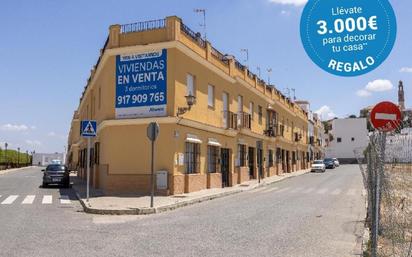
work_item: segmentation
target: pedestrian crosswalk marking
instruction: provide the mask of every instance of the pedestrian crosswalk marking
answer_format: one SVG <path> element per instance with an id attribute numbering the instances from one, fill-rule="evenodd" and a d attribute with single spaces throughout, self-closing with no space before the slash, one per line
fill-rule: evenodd
<path id="1" fill-rule="evenodd" d="M 336 189 L 330 194 L 335 195 L 339 195 L 340 194 L 342 190 L 340 189 Z"/>
<path id="2" fill-rule="evenodd" d="M 12 204 L 18 197 L 18 195 L 10 195 L 10 196 L 6 198 L 3 202 L 0 203 L 2 204 Z"/>
<path id="3" fill-rule="evenodd" d="M 60 198 L 60 203 L 63 204 L 70 204 L 71 202 L 68 196 L 66 195 L 62 195 Z"/>
<path id="4" fill-rule="evenodd" d="M 52 204 L 52 195 L 45 195 L 44 197 L 43 195 L 42 204 Z"/>
<path id="5" fill-rule="evenodd" d="M 33 203 L 35 199 L 35 195 L 27 195 L 23 201 L 22 204 L 31 204 Z"/>

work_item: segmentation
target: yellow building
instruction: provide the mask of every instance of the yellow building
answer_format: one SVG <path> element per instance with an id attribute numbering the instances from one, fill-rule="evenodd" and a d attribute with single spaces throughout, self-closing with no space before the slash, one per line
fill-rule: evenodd
<path id="1" fill-rule="evenodd" d="M 109 193 L 148 193 L 150 188 L 150 142 L 147 138 L 147 125 L 154 121 L 160 125 L 160 133 L 156 142 L 155 161 L 155 171 L 167 171 L 166 188 L 158 188 L 157 194 L 174 194 L 235 185 L 259 176 L 264 177 L 308 168 L 308 114 L 273 87 L 269 86 L 231 56 L 224 55 L 182 23 L 180 18 L 173 16 L 165 19 L 125 25 L 112 25 L 106 42 L 97 63 L 94 67 L 73 117 L 69 138 L 69 148 L 68 162 L 72 169 L 77 169 L 81 177 L 85 178 L 86 154 L 86 141 L 80 137 L 80 120 L 94 119 L 98 121 L 97 137 L 92 140 L 91 177 L 92 185 Z"/>

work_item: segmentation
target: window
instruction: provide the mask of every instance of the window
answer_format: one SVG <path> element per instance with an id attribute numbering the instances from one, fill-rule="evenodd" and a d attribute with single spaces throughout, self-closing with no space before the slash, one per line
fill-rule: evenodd
<path id="1" fill-rule="evenodd" d="M 341 143 L 342 142 L 342 138 L 338 137 L 337 140 L 338 143 Z"/>
<path id="2" fill-rule="evenodd" d="M 243 111 L 243 97 L 240 95 L 238 95 L 238 113 L 242 113 Z"/>
<path id="3" fill-rule="evenodd" d="M 258 108 L 258 118 L 259 124 L 262 124 L 263 110 L 262 106 L 259 105 Z"/>
<path id="4" fill-rule="evenodd" d="M 219 147 L 215 146 L 210 146 L 209 144 L 208 149 L 208 172 L 211 173 L 215 173 L 220 172 L 219 165 Z"/>
<path id="5" fill-rule="evenodd" d="M 273 150 L 270 149 L 268 155 L 269 153 L 268 163 L 269 167 L 273 167 L 274 165 Z"/>
<path id="6" fill-rule="evenodd" d="M 100 111 L 101 105 L 101 87 L 99 87 L 98 96 L 98 108 Z"/>
<path id="7" fill-rule="evenodd" d="M 292 164 L 296 164 L 296 153 L 294 150 L 292 153 Z"/>
<path id="8" fill-rule="evenodd" d="M 249 113 L 251 116 L 251 120 L 254 120 L 254 103 L 252 102 L 250 102 L 249 107 Z"/>
<path id="9" fill-rule="evenodd" d="M 354 136 L 353 138 L 352 136 L 351 141 L 354 142 L 355 140 Z"/>
<path id="10" fill-rule="evenodd" d="M 208 106 L 214 108 L 215 104 L 215 97 L 214 90 L 214 86 L 210 85 L 208 85 Z"/>
<path id="11" fill-rule="evenodd" d="M 187 74 L 187 95 L 190 95 L 195 96 L 195 77 L 193 75 L 189 74 Z"/>
<path id="12" fill-rule="evenodd" d="M 186 173 L 189 174 L 197 173 L 199 172 L 200 162 L 200 144 L 194 143 L 186 142 L 186 150 L 185 157 L 186 169 Z"/>
<path id="13" fill-rule="evenodd" d="M 98 165 L 100 161 L 100 143 L 98 142 L 96 142 L 94 148 L 95 149 L 94 156 L 94 163 Z"/>
<path id="14" fill-rule="evenodd" d="M 246 166 L 246 145 L 240 144 L 238 144 L 238 155 L 239 165 L 237 166 L 242 167 Z"/>

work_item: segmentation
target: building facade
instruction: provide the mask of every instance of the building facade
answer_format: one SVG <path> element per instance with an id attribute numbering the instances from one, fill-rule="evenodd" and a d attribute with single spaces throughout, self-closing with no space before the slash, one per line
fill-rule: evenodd
<path id="1" fill-rule="evenodd" d="M 329 137 L 330 138 L 327 146 L 325 149 L 325 153 L 327 158 L 338 158 L 341 163 L 356 163 L 357 161 L 354 151 L 362 153 L 364 149 L 368 146 L 369 140 L 367 126 L 367 118 L 347 118 L 345 119 L 336 119 L 332 120 L 331 130 L 328 131 Z"/>
<path id="2" fill-rule="evenodd" d="M 32 159 L 32 165 L 35 166 L 46 166 L 53 163 L 53 161 L 59 161 L 63 164 L 64 164 L 66 159 L 66 155 L 63 153 L 34 153 Z"/>
<path id="3" fill-rule="evenodd" d="M 231 56 L 224 55 L 182 23 L 180 18 L 174 16 L 160 20 L 124 25 L 112 25 L 105 45 L 88 81 L 72 120 L 68 143 L 68 161 L 70 168 L 77 169 L 80 177 L 85 178 L 86 158 L 86 141 L 80 137 L 80 120 L 94 119 L 98 122 L 97 137 L 92 139 L 91 160 L 91 179 L 93 186 L 109 193 L 148 193 L 150 188 L 150 142 L 145 134 L 149 122 L 157 122 L 161 129 L 155 144 L 155 170 L 168 174 L 166 184 L 157 188 L 157 194 L 179 194 L 210 188 L 217 188 L 235 185 L 259 176 L 264 177 L 308 168 L 310 163 L 308 149 L 308 114 L 273 87 L 268 85 Z"/>

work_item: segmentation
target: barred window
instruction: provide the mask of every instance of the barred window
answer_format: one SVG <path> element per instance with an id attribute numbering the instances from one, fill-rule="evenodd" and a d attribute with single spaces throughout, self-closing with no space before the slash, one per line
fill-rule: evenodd
<path id="1" fill-rule="evenodd" d="M 215 146 L 210 146 L 209 144 L 208 149 L 208 172 L 211 173 L 215 173 L 220 172 L 219 165 L 219 147 Z"/>
<path id="2" fill-rule="evenodd" d="M 240 144 L 238 144 L 238 153 L 239 167 L 243 167 L 246 166 L 246 145 Z"/>
<path id="3" fill-rule="evenodd" d="M 200 144 L 187 142 L 186 143 L 185 161 L 186 167 L 186 173 L 188 174 L 199 173 L 200 163 Z"/>
<path id="4" fill-rule="evenodd" d="M 270 149 L 268 155 L 269 153 L 268 163 L 269 167 L 273 167 L 274 165 L 273 150 Z"/>

